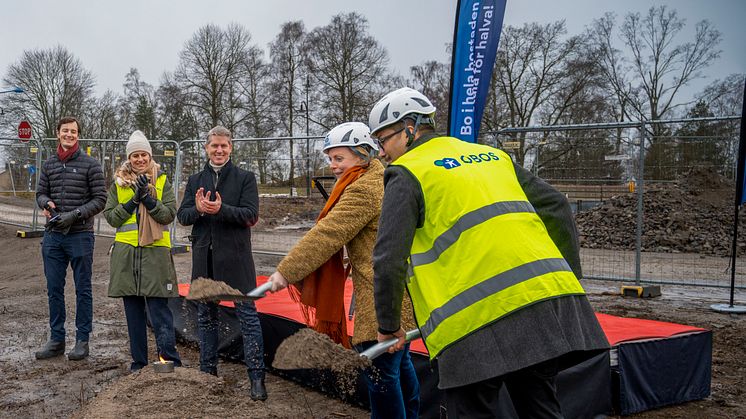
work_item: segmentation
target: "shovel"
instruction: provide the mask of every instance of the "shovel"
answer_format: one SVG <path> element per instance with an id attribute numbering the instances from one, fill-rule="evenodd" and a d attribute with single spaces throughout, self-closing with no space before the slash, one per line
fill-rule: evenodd
<path id="1" fill-rule="evenodd" d="M 229 294 L 222 294 L 209 297 L 212 299 L 222 301 L 253 301 L 265 297 L 267 292 L 271 289 L 272 285 L 272 281 L 268 281 L 248 293 L 248 294 L 239 295 Z"/>
<path id="2" fill-rule="evenodd" d="M 359 354 L 361 357 L 365 357 L 371 360 L 379 356 L 385 352 L 397 342 L 399 338 L 394 338 L 386 341 L 377 343 Z M 405 340 L 407 343 L 422 336 L 419 329 L 414 329 L 409 331 L 405 335 Z"/>

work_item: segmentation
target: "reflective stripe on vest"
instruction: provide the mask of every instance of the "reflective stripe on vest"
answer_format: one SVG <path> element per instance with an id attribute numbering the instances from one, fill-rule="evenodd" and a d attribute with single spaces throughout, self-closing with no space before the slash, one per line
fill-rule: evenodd
<path id="1" fill-rule="evenodd" d="M 138 246 L 138 228 L 136 216 L 136 212 L 133 212 L 129 219 L 116 230 L 115 241 L 131 245 L 132 246 Z M 117 194 L 119 203 L 123 204 L 127 202 L 134 196 L 134 190 L 130 187 L 123 187 L 117 184 Z M 144 247 L 171 247 L 170 234 L 168 226 L 163 226 L 163 237 L 150 245 Z M 157 200 L 161 200 L 164 186 L 166 181 L 166 175 L 162 174 L 158 178 L 155 184 Z"/>
<path id="2" fill-rule="evenodd" d="M 500 150 L 447 137 L 438 137 L 431 140 L 406 153 L 394 162 L 410 171 L 419 182 L 424 197 L 425 219 L 422 227 L 417 229 L 411 248 L 408 287 L 417 320 L 431 358 L 435 358 L 440 352 L 454 342 L 510 313 L 539 301 L 564 295 L 585 293 L 574 274 L 549 236 L 543 223 L 526 197 L 519 183 L 510 157 Z"/>

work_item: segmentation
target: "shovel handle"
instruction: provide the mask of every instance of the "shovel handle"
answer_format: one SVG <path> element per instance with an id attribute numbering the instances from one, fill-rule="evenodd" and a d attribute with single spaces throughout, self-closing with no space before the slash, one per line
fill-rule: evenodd
<path id="1" fill-rule="evenodd" d="M 264 297 L 266 292 L 267 292 L 271 289 L 272 285 L 272 281 L 268 281 L 261 285 L 262 286 L 257 287 L 248 293 L 247 296 L 255 298 L 259 298 Z"/>
<path id="2" fill-rule="evenodd" d="M 370 360 L 372 360 L 385 352 L 398 341 L 397 337 L 386 341 L 377 343 L 366 350 L 360 353 L 360 357 L 366 357 Z M 406 342 L 410 342 L 420 337 L 421 334 L 419 329 L 414 329 L 406 332 L 405 339 Z"/>

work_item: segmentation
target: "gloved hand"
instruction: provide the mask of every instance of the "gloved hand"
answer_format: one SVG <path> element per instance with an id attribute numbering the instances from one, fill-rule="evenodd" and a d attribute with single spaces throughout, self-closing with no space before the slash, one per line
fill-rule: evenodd
<path id="1" fill-rule="evenodd" d="M 142 174 L 138 176 L 136 183 L 137 187 L 136 193 L 138 202 L 143 202 L 149 194 L 149 181 L 146 175 Z"/>
<path id="2" fill-rule="evenodd" d="M 57 229 L 62 229 L 64 230 L 69 228 L 78 218 L 77 214 L 73 211 L 69 211 L 71 212 L 66 212 L 59 214 L 59 220 L 53 225 Z"/>
<path id="3" fill-rule="evenodd" d="M 134 194 L 131 200 L 135 205 L 135 206 L 139 205 L 142 201 L 142 196 L 143 196 L 141 192 L 144 184 L 147 189 L 147 177 L 144 175 L 139 175 L 132 184 L 134 190 Z"/>

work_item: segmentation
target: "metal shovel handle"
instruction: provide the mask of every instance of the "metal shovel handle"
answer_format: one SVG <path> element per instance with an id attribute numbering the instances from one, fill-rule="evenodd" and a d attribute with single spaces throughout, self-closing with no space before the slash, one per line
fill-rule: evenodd
<path id="1" fill-rule="evenodd" d="M 372 360 L 385 352 L 398 341 L 397 337 L 386 341 L 377 343 L 359 354 L 362 356 L 366 357 L 370 360 Z M 422 336 L 419 329 L 414 329 L 406 332 L 405 339 L 406 342 L 410 342 Z"/>
<path id="2" fill-rule="evenodd" d="M 261 298 L 265 296 L 266 292 L 270 291 L 272 286 L 272 281 L 268 281 L 261 285 L 262 286 L 257 287 L 248 293 L 247 296 L 256 299 Z"/>

